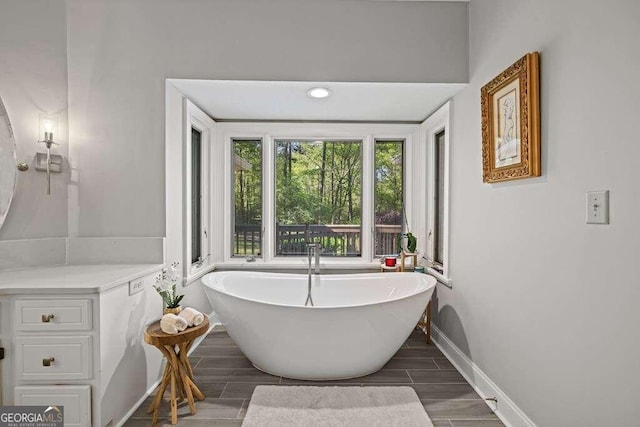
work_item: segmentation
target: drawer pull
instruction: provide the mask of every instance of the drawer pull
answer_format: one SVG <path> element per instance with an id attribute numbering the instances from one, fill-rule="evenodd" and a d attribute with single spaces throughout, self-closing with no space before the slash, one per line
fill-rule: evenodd
<path id="1" fill-rule="evenodd" d="M 42 364 L 44 367 L 48 367 L 52 365 L 55 360 L 54 357 L 49 357 L 51 358 L 44 359 L 42 360 Z"/>
<path id="2" fill-rule="evenodd" d="M 54 314 L 43 314 L 42 317 L 42 322 L 44 323 L 48 323 L 53 319 L 55 318 Z"/>

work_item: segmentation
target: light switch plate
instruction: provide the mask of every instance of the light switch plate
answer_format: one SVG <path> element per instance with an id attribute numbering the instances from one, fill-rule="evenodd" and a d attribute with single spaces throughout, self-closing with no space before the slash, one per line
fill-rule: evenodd
<path id="1" fill-rule="evenodd" d="M 144 288 L 144 282 L 145 284 L 144 278 L 138 278 L 140 279 L 136 279 L 129 282 L 129 294 L 130 296 L 142 291 Z"/>
<path id="2" fill-rule="evenodd" d="M 603 191 L 595 191 L 587 192 L 586 200 L 587 204 L 587 213 L 586 222 L 589 224 L 609 224 L 609 193 L 608 189 Z"/>

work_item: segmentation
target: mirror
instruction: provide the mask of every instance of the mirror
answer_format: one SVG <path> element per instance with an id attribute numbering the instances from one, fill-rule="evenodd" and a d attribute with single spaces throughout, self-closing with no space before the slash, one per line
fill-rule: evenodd
<path id="1" fill-rule="evenodd" d="M 14 136 L 7 112 L 0 98 L 0 228 L 2 225 L 7 215 L 13 196 L 15 187 L 17 170 L 16 157 L 16 153 Z"/>

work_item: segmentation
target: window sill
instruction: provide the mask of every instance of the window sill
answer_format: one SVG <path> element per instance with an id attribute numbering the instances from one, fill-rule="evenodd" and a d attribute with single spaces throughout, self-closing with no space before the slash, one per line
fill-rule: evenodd
<path id="1" fill-rule="evenodd" d="M 449 288 L 452 288 L 453 283 L 452 279 L 443 275 L 436 270 L 430 267 L 427 267 L 427 273 L 435 277 L 438 281 L 440 283 L 444 285 Z"/>
<path id="2" fill-rule="evenodd" d="M 189 286 L 190 285 L 199 279 L 206 274 L 215 270 L 215 266 L 210 264 L 211 265 L 206 265 L 202 267 L 195 272 L 182 280 L 183 287 Z"/>
<path id="3" fill-rule="evenodd" d="M 307 259 L 278 260 L 274 260 L 267 262 L 260 259 L 250 262 L 244 259 L 232 259 L 224 262 L 215 264 L 215 270 L 295 270 L 305 271 L 309 268 Z M 344 261 L 333 261 L 329 262 L 320 260 L 320 269 L 324 271 L 339 270 L 380 270 L 380 262 L 376 260 L 371 262 L 346 260 Z"/>

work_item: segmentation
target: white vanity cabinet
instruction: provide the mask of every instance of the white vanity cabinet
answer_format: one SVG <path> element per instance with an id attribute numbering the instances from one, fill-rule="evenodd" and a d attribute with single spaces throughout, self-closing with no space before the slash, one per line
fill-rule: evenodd
<path id="1" fill-rule="evenodd" d="M 42 295 L 29 297 L 20 296 L 14 299 L 13 372 L 15 385 L 14 390 L 14 401 L 16 405 L 64 405 L 65 426 L 82 427 L 91 425 L 91 390 L 95 376 L 93 368 L 94 362 L 96 334 L 93 328 L 93 310 L 95 296 L 72 298 L 58 298 Z"/>
<path id="2" fill-rule="evenodd" d="M 64 405 L 65 426 L 102 427 L 119 425 L 155 383 L 161 371 L 162 355 L 143 342 L 144 326 L 162 315 L 161 299 L 152 287 L 162 266 L 136 266 L 127 266 L 87 266 L 47 268 L 53 278 L 46 287 L 18 281 L 11 288 L 7 283 L 6 273 L 0 273 L 0 345 L 5 348 L 5 359 L 0 362 L 2 370 L 2 405 Z M 56 272 L 63 273 L 67 286 L 54 277 Z M 100 276 L 100 280 L 87 278 L 87 273 L 92 271 Z M 77 276 L 75 280 L 69 283 L 70 276 Z"/>

